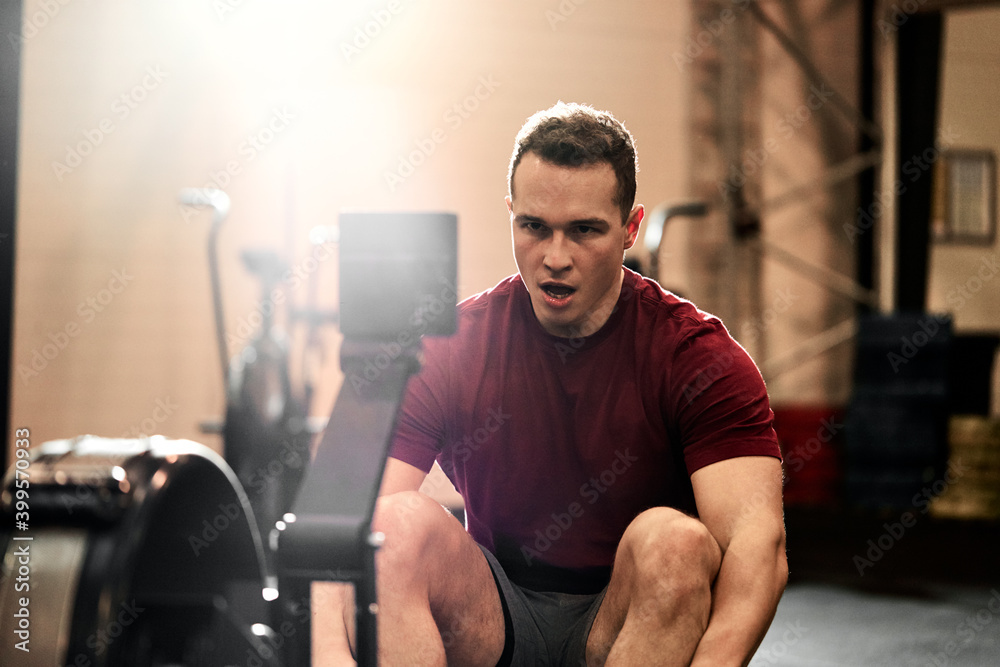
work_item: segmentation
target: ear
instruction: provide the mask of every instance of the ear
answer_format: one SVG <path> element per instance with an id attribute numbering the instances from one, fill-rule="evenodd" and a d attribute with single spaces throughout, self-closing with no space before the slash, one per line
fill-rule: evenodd
<path id="1" fill-rule="evenodd" d="M 644 207 L 640 204 L 633 207 L 625 223 L 626 233 L 624 248 L 626 250 L 630 249 L 635 243 L 641 223 L 644 217 Z"/>
<path id="2" fill-rule="evenodd" d="M 508 212 L 512 215 L 513 214 L 512 207 L 512 198 L 510 195 L 506 195 L 508 196 L 505 196 L 505 201 L 507 208 Z"/>

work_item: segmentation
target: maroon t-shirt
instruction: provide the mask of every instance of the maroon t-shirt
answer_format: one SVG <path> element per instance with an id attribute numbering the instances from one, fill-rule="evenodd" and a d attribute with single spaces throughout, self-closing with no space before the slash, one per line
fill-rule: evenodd
<path id="1" fill-rule="evenodd" d="M 627 270 L 615 312 L 598 332 L 583 338 L 560 338 L 547 333 L 535 318 L 527 291 L 518 275 L 459 304 L 459 330 L 453 337 L 424 339 L 425 366 L 408 386 L 390 455 L 428 472 L 436 459 L 465 500 L 468 531 L 475 540 L 495 554 L 512 580 L 531 589 L 579 592 L 598 589 L 606 583 L 620 537 L 633 518 L 648 507 L 667 506 L 696 514 L 689 474 L 709 464 L 736 456 L 765 455 L 780 457 L 764 382 L 753 361 L 728 333 L 721 321 L 662 289 L 658 284 Z"/>

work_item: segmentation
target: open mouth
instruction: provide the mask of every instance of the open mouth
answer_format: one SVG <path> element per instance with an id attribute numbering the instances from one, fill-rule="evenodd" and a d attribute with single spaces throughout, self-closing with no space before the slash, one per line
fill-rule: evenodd
<path id="1" fill-rule="evenodd" d="M 558 301 L 566 299 L 576 291 L 574 288 L 564 285 L 551 283 L 541 285 L 542 291 L 550 298 Z"/>

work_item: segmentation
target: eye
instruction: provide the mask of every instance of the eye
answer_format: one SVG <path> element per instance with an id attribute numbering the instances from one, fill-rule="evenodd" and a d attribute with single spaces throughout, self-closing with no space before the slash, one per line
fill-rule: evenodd
<path id="1" fill-rule="evenodd" d="M 532 233 L 540 233 L 544 231 L 545 227 L 542 223 L 535 221 L 530 220 L 522 221 L 520 225 L 522 229 Z"/>

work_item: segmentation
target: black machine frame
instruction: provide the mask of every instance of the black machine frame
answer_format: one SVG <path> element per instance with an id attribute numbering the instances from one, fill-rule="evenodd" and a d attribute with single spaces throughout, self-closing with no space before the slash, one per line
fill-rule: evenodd
<path id="1" fill-rule="evenodd" d="M 357 660 L 361 667 L 377 665 L 377 598 L 375 584 L 375 555 L 383 537 L 371 528 L 384 466 L 406 384 L 419 367 L 420 338 L 424 335 L 449 335 L 455 331 L 457 291 L 457 216 L 445 213 L 348 213 L 340 215 L 340 328 L 345 337 L 340 354 L 344 380 L 320 446 L 298 493 L 287 528 L 278 533 L 277 554 L 279 585 L 297 597 L 308 598 L 310 582 L 325 580 L 354 582 L 355 590 Z M 291 657 L 295 664 L 308 664 L 308 656 L 302 653 Z M 308 651 L 309 641 L 299 641 L 297 651 Z"/>

